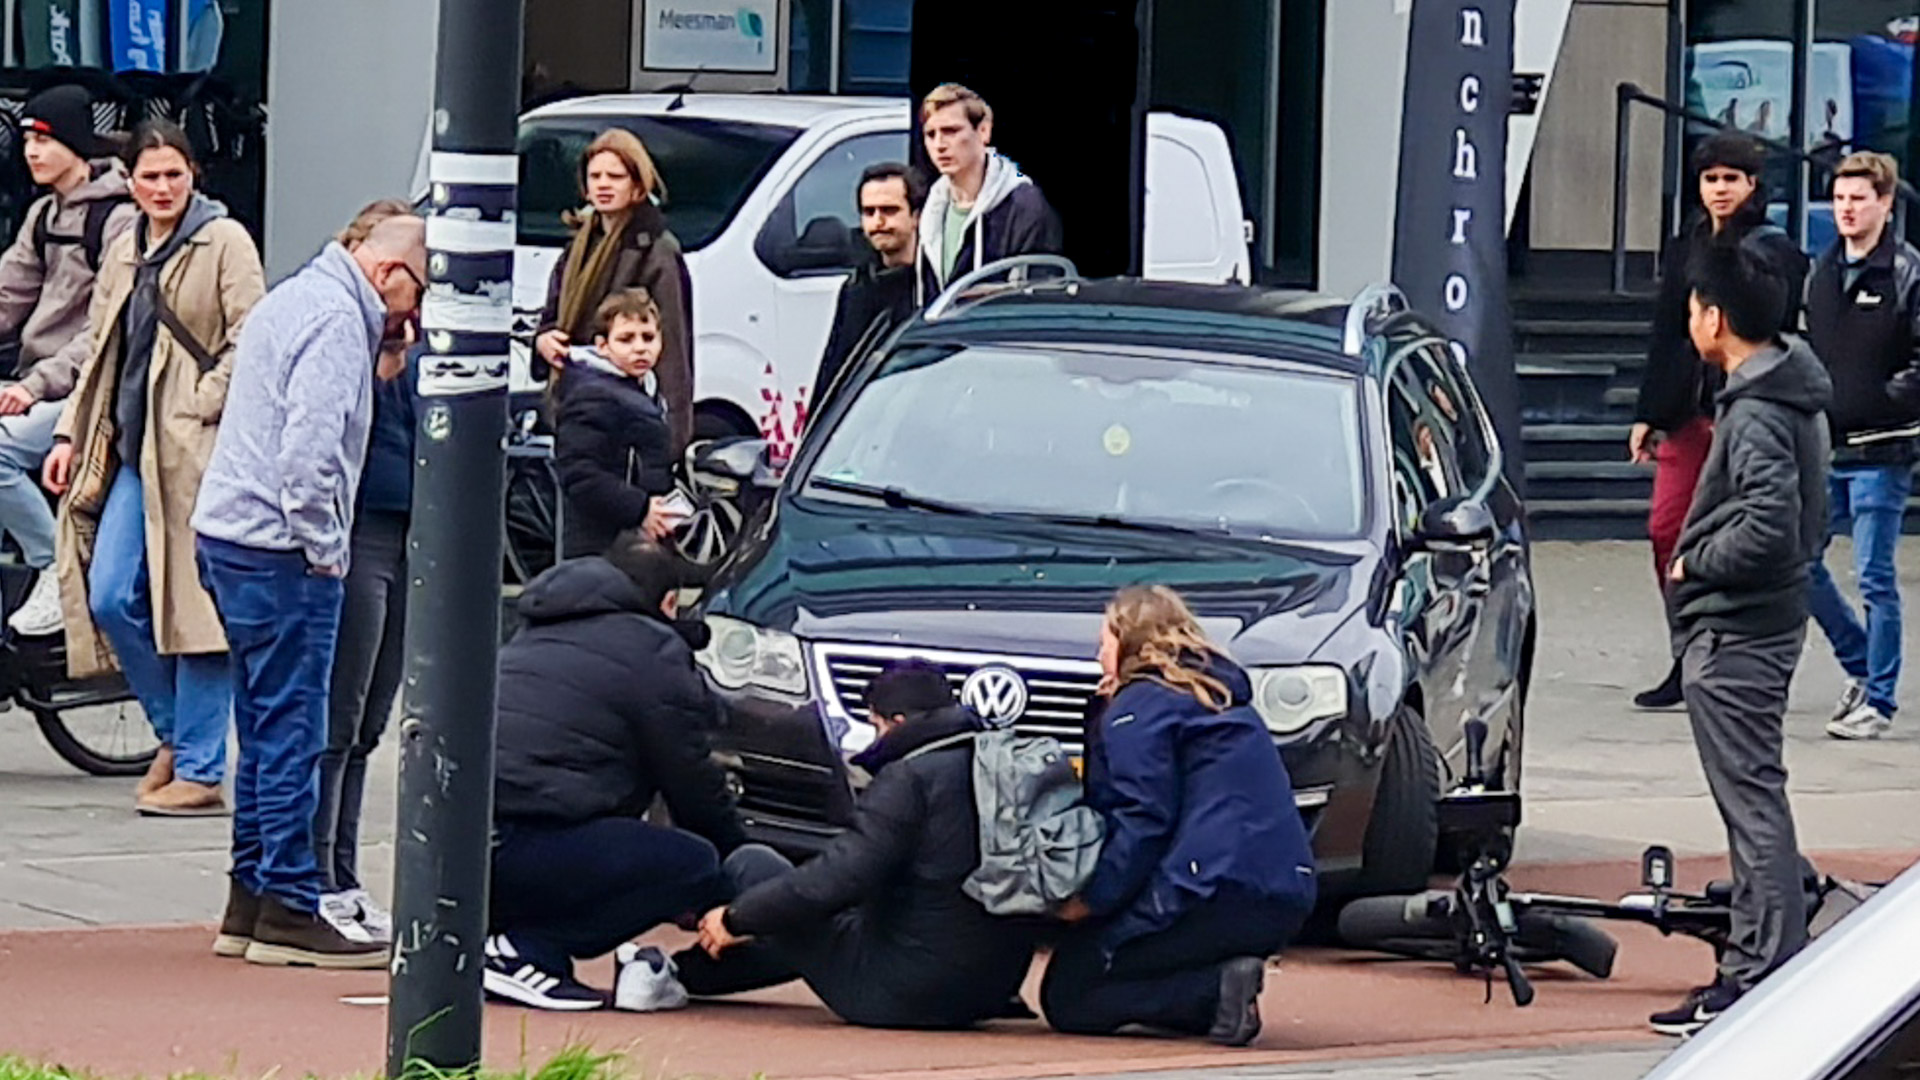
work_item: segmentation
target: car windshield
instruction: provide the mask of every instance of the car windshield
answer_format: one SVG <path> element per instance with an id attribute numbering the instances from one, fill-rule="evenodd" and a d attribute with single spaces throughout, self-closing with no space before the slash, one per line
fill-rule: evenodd
<path id="1" fill-rule="evenodd" d="M 668 193 L 663 208 L 667 224 L 686 251 L 701 249 L 723 231 L 763 175 L 799 134 L 798 128 L 675 116 L 619 116 L 546 118 L 525 122 L 520 130 L 519 242 L 532 246 L 560 246 L 570 237 L 562 215 L 583 205 L 579 179 L 581 155 L 600 132 L 618 125 L 639 136 L 658 169 Z"/>
<path id="2" fill-rule="evenodd" d="M 864 385 L 815 458 L 800 493 L 830 500 L 882 497 L 894 505 L 1082 519 L 1102 524 L 1156 524 L 1277 538 L 1352 538 L 1364 526 L 1363 458 L 1356 377 L 1307 369 L 1054 348 L 943 348 L 903 350 Z"/>

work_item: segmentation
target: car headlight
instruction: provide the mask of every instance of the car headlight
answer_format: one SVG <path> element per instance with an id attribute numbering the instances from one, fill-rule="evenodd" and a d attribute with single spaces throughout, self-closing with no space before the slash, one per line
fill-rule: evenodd
<path id="1" fill-rule="evenodd" d="M 1277 735 L 1294 735 L 1318 721 L 1344 716 L 1348 709 L 1348 679 L 1345 671 L 1338 666 L 1303 665 L 1255 669 L 1251 672 L 1253 680 L 1253 704 L 1269 731 Z"/>
<path id="2" fill-rule="evenodd" d="M 802 697 L 809 691 L 800 642 L 792 634 L 760 628 L 740 620 L 719 616 L 707 616 L 706 623 L 711 636 L 708 646 L 696 653 L 696 659 L 721 687 L 738 690 L 749 685 Z"/>

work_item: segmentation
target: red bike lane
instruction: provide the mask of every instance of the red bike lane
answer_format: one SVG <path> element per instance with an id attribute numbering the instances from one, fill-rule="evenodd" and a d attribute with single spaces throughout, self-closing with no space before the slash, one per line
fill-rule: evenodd
<path id="1" fill-rule="evenodd" d="M 1560 964 L 1532 971 L 1539 996 L 1529 1009 L 1514 1008 L 1501 981 L 1491 987 L 1442 966 L 1316 948 L 1291 953 L 1271 971 L 1263 1001 L 1264 1031 L 1254 1048 L 1227 1051 L 1192 1041 L 1147 1036 L 1098 1039 L 1053 1036 L 1039 1022 L 1008 1022 L 965 1033 L 906 1033 L 859 1030 L 839 1023 L 802 988 L 791 987 L 665 1014 L 545 1014 L 495 1005 L 487 1013 L 487 1058 L 490 1065 L 537 1064 L 560 1047 L 579 1043 L 628 1055 L 637 1077 L 767 1077 L 778 1080 L 847 1077 L 983 1080 L 1634 1042 L 1652 1042 L 1643 1019 L 1710 975 L 1706 946 L 1625 924 L 1610 924 L 1621 945 L 1613 979 L 1596 981 Z M 237 1078 L 277 1073 L 335 1078 L 376 1073 L 384 1060 L 386 978 L 382 972 L 320 972 L 256 967 L 210 955 L 210 926 L 0 933 L 0 1052 L 123 1078 L 203 1071 Z M 1518 888 L 1612 898 L 1637 886 L 1637 866 L 1611 863 L 1521 867 L 1511 876 Z M 1816 855 L 1822 870 L 1862 880 L 1887 880 L 1914 860 L 1915 852 Z M 1725 864 L 1696 859 L 1682 861 L 1681 885 L 1698 886 Z M 610 962 L 585 966 L 588 981 L 608 985 Z"/>

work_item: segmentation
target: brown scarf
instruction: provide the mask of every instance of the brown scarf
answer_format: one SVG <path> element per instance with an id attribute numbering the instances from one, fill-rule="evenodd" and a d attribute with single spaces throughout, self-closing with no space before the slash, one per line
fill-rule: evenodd
<path id="1" fill-rule="evenodd" d="M 626 244 L 628 234 L 635 226 L 635 215 L 631 214 L 617 229 L 602 235 L 597 216 L 589 209 L 572 216 L 577 227 L 566 256 L 558 314 L 558 327 L 578 344 L 583 325 L 606 294 L 610 276 L 619 253 Z"/>

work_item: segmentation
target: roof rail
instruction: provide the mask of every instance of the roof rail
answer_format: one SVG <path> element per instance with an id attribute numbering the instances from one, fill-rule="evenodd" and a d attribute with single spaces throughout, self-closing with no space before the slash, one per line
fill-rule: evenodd
<path id="1" fill-rule="evenodd" d="M 954 280 L 928 307 L 923 317 L 928 322 L 936 321 L 952 310 L 967 291 L 986 281 L 1005 275 L 1015 284 L 1025 280 L 1027 269 L 1044 267 L 1060 271 L 1062 280 L 1079 280 L 1081 275 L 1072 261 L 1060 255 L 1041 254 L 1016 256 L 994 261 Z"/>
<path id="2" fill-rule="evenodd" d="M 1371 332 L 1369 323 L 1372 319 L 1410 310 L 1408 301 L 1399 287 L 1391 283 L 1377 283 L 1361 290 L 1352 301 L 1345 319 L 1343 338 L 1343 350 L 1347 355 L 1358 356 Z"/>

